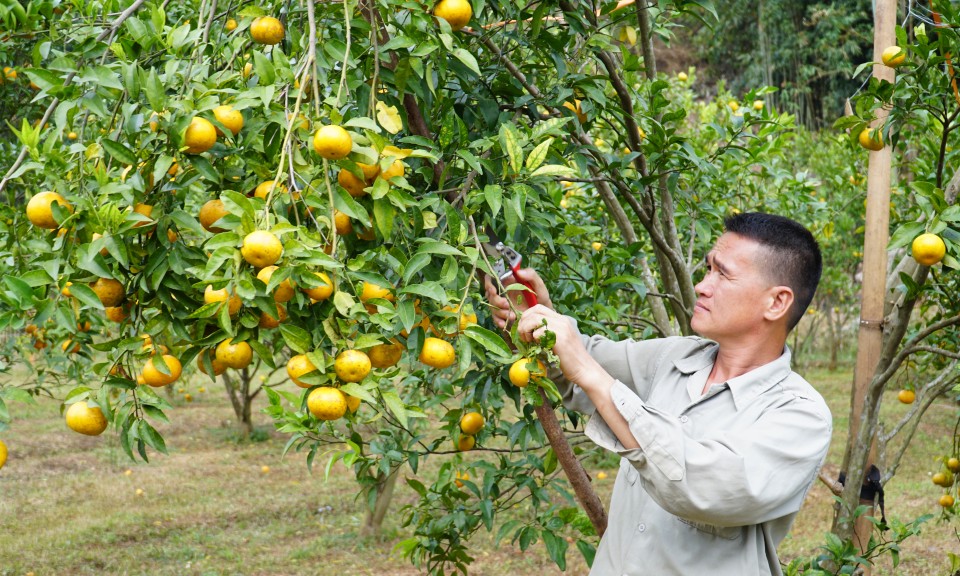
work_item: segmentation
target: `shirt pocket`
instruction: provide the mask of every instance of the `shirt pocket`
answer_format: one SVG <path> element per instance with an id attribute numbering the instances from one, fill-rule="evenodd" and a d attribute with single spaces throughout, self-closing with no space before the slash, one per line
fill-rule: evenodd
<path id="1" fill-rule="evenodd" d="M 694 521 L 676 517 L 677 520 L 695 529 L 699 532 L 723 539 L 732 541 L 739 539 L 742 534 L 743 528 L 738 526 L 728 527 L 723 527 Z"/>

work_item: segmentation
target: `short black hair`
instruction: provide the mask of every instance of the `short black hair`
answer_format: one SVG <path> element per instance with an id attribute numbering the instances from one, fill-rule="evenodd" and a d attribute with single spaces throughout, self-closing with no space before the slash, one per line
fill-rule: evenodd
<path id="1" fill-rule="evenodd" d="M 725 231 L 754 240 L 764 248 L 767 255 L 760 264 L 763 271 L 775 285 L 789 286 L 794 291 L 794 302 L 788 316 L 788 330 L 792 330 L 802 317 L 813 298 L 822 273 L 822 258 L 819 246 L 811 232 L 801 224 L 786 217 L 765 213 L 755 212 L 735 214 L 725 219 Z"/>

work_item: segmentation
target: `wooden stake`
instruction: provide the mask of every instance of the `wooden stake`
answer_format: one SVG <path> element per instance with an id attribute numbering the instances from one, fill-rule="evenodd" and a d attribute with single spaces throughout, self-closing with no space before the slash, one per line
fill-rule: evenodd
<path id="1" fill-rule="evenodd" d="M 859 427 L 865 396 L 879 359 L 882 347 L 884 302 L 887 271 L 887 246 L 889 238 L 889 214 L 892 150 L 888 142 L 882 150 L 869 152 L 867 198 L 863 271 L 863 287 L 857 358 L 854 376 L 854 391 L 851 397 L 851 415 L 849 429 L 853 435 Z M 896 0 L 875 0 L 875 12 L 874 61 L 879 62 L 884 49 L 895 44 Z M 862 551 L 866 549 L 874 525 L 863 515 L 855 524 L 855 537 Z M 873 73 L 876 78 L 893 82 L 895 77 L 894 69 L 881 64 L 875 64 Z M 871 127 L 881 128 L 889 112 L 881 107 Z M 848 482 L 862 483 L 863 478 L 849 478 Z M 873 454 L 865 468 L 869 469 L 873 459 Z M 873 502 L 862 502 L 872 506 Z M 864 574 L 870 574 L 869 568 Z"/>

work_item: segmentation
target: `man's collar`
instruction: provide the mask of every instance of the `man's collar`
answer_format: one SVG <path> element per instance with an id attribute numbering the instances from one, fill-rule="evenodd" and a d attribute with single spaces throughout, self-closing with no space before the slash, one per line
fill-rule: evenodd
<path id="1" fill-rule="evenodd" d="M 782 354 L 774 360 L 726 382 L 731 392 L 735 404 L 738 410 L 755 397 L 785 379 L 791 372 L 791 353 L 789 347 L 785 346 Z M 715 343 L 709 343 L 693 354 L 674 361 L 676 369 L 684 374 L 689 375 L 711 366 L 715 361 L 720 346 Z"/>

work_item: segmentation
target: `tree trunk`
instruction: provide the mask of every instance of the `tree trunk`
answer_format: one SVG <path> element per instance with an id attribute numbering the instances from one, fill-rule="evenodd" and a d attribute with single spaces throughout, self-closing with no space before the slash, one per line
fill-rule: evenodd
<path id="1" fill-rule="evenodd" d="M 381 534 L 383 522 L 393 497 L 396 483 L 399 476 L 399 467 L 385 477 L 381 475 L 375 487 L 376 497 L 373 508 L 368 507 L 361 533 L 362 535 L 376 537 Z"/>

